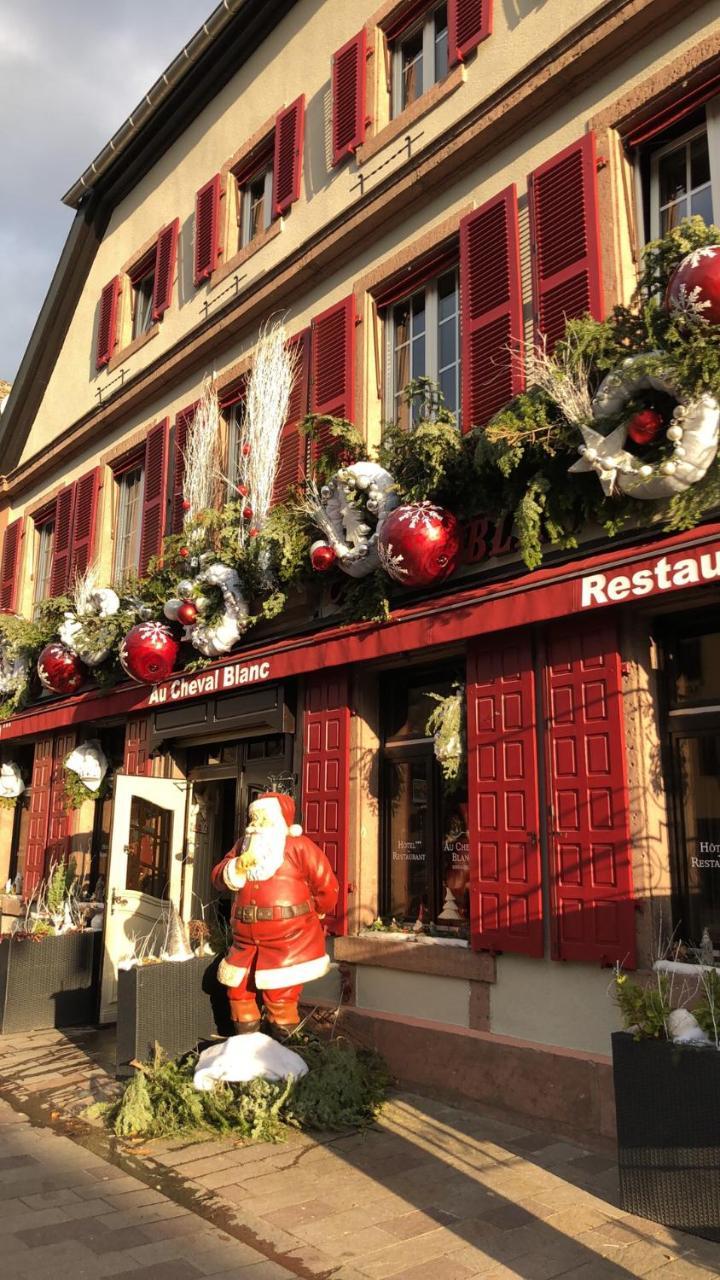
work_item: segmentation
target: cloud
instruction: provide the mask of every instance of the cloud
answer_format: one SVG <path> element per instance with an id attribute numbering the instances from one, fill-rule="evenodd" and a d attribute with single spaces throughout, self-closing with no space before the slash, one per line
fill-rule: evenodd
<path id="1" fill-rule="evenodd" d="M 111 7 L 94 5 L 85 0 L 0 0 L 0 291 L 0 377 L 14 378 L 74 215 L 60 203 L 64 192 L 86 167 L 156 79 L 212 11 L 214 0 L 119 0 Z"/>

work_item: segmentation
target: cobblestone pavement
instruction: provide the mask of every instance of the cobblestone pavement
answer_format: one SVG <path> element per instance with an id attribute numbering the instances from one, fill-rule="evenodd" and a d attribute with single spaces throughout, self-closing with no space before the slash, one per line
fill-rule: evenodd
<path id="1" fill-rule="evenodd" d="M 231 1141 L 116 1143 L 64 1118 L 115 1087 L 98 1062 L 96 1038 L 44 1032 L 32 1037 L 0 1037 L 0 1091 L 37 1121 L 64 1124 L 76 1142 L 33 1124 L 0 1103 L 0 1198 L 0 1272 L 4 1280 L 31 1280 L 50 1270 L 52 1277 L 122 1275 L 158 1280 L 193 1280 L 194 1276 L 331 1278 L 335 1280 L 462 1280 L 466 1278 L 548 1280 L 558 1276 L 588 1280 L 623 1280 L 635 1276 L 680 1280 L 720 1276 L 720 1246 L 625 1214 L 617 1205 L 615 1164 L 611 1149 L 590 1148 L 516 1122 L 450 1106 L 412 1094 L 397 1094 L 372 1132 L 324 1139 L 297 1134 L 283 1145 L 245 1145 Z"/>

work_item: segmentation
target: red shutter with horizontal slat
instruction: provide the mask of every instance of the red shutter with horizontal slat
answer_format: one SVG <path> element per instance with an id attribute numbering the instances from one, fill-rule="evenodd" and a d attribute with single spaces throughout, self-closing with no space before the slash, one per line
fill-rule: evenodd
<path id="1" fill-rule="evenodd" d="M 97 343 L 96 352 L 96 367 L 99 369 L 107 365 L 113 354 L 117 339 L 117 324 L 118 302 L 121 284 L 121 276 L 116 276 L 102 290 L 98 311 Z"/>
<path id="2" fill-rule="evenodd" d="M 462 61 L 481 42 L 492 34 L 493 0 L 448 0 L 448 43 L 451 62 Z"/>
<path id="3" fill-rule="evenodd" d="M 284 214 L 299 197 L 301 180 L 304 131 L 305 97 L 302 95 L 277 116 L 275 127 L 274 158 L 273 165 L 273 211 L 276 216 Z"/>
<path id="4" fill-rule="evenodd" d="M 57 496 L 55 508 L 55 527 L 53 539 L 53 556 L 50 580 L 50 593 L 52 597 L 62 595 L 69 589 L 76 490 L 75 484 L 64 487 Z"/>
<path id="5" fill-rule="evenodd" d="M 588 312 L 597 320 L 603 320 L 603 305 L 597 191 L 597 169 L 594 133 L 589 133 L 532 172 L 528 181 L 533 277 L 533 301 L 536 342 L 545 341 L 548 352 L 564 334 L 566 319 L 578 317 Z"/>
<path id="6" fill-rule="evenodd" d="M 512 185 L 462 220 L 460 226 L 460 272 L 462 343 L 462 418 L 464 431 L 483 425 L 514 395 L 524 388 L 523 349 L 523 314 L 516 187 Z"/>
<path id="7" fill-rule="evenodd" d="M 321 416 L 351 418 L 353 411 L 354 377 L 354 327 L 355 311 L 354 296 L 350 295 L 314 319 L 311 328 L 311 364 L 310 405 L 312 413 Z M 314 458 L 325 447 L 329 438 L 329 428 L 321 428 L 313 440 Z"/>
<path id="8" fill-rule="evenodd" d="M 53 737 L 49 736 L 37 740 L 35 744 L 29 808 L 28 831 L 22 889 L 23 896 L 27 898 L 34 893 L 43 877 L 49 823 L 51 783 L 53 768 Z"/>
<path id="9" fill-rule="evenodd" d="M 298 350 L 298 366 L 289 403 L 287 419 L 280 438 L 278 462 L 273 489 L 273 506 L 283 502 L 288 498 L 291 489 L 302 480 L 305 470 L 306 439 L 300 434 L 299 426 L 308 412 L 310 330 L 306 329 L 289 343 Z"/>
<path id="10" fill-rule="evenodd" d="M 337 907 L 325 922 L 330 933 L 343 935 L 347 932 L 349 785 L 349 730 L 350 716 L 347 672 L 340 670 L 311 677 L 306 684 L 303 724 L 303 768 L 302 813 L 305 834 L 323 849 L 338 879 L 340 888 Z"/>
<path id="11" fill-rule="evenodd" d="M 333 164 L 338 165 L 346 155 L 353 152 L 364 141 L 366 124 L 366 33 L 364 28 L 334 54 L 332 66 L 332 122 Z"/>
<path id="12" fill-rule="evenodd" d="M 146 439 L 144 474 L 143 510 L 142 521 L 139 572 L 142 577 L 146 573 L 151 558 L 160 554 L 165 524 L 167 475 L 168 418 L 150 429 Z"/>
<path id="13" fill-rule="evenodd" d="M 468 782 L 470 855 L 471 938 L 474 949 L 494 949 L 538 956 L 543 955 L 543 922 L 539 833 L 535 685 L 531 645 L 527 631 L 476 642 L 469 651 L 467 695 Z"/>
<path id="14" fill-rule="evenodd" d="M 550 792 L 550 858 L 553 907 L 553 955 L 560 959 L 636 966 L 635 928 L 624 731 L 622 675 L 616 627 L 611 623 L 588 623 L 572 625 L 568 621 L 548 631 L 545 687 L 548 783 Z"/>
<path id="15" fill-rule="evenodd" d="M 194 265 L 194 283 L 198 285 L 210 276 L 215 268 L 220 250 L 220 174 L 216 174 L 212 179 L 199 189 L 196 195 L 195 212 Z"/>
<path id="16" fill-rule="evenodd" d="M 93 558 L 98 497 L 100 485 L 100 468 L 97 467 L 76 481 L 75 512 L 73 525 L 72 546 L 68 585 L 72 586 L 76 578 L 83 576 Z"/>
<path id="17" fill-rule="evenodd" d="M 195 402 L 178 413 L 175 420 L 173 455 L 173 480 L 171 522 L 171 533 L 177 533 L 182 530 L 184 521 L 184 512 L 183 507 L 184 495 L 183 490 L 185 463 L 184 451 L 186 447 L 188 431 L 194 417 L 199 402 Z"/>
<path id="18" fill-rule="evenodd" d="M 76 732 L 60 733 L 54 740 L 50 788 L 47 837 L 44 859 L 44 876 L 49 876 L 52 867 L 58 863 L 67 863 L 70 851 L 70 838 L 72 827 L 72 814 L 66 807 L 64 761 L 76 744 Z"/>
<path id="19" fill-rule="evenodd" d="M 175 272 L 179 226 L 179 219 L 177 218 L 162 230 L 158 238 L 155 266 L 155 275 L 153 287 L 152 314 L 153 320 L 159 320 L 171 304 Z"/>
<path id="20" fill-rule="evenodd" d="M 3 540 L 2 558 L 0 564 L 0 612 L 11 613 L 15 611 L 17 598 L 17 592 L 20 564 L 20 558 L 23 530 L 23 518 L 21 517 L 12 522 L 6 527 Z"/>

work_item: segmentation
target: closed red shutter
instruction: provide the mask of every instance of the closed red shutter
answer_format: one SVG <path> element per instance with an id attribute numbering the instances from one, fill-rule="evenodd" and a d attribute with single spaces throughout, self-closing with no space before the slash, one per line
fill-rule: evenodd
<path id="1" fill-rule="evenodd" d="M 306 329 L 291 341 L 291 345 L 298 349 L 299 361 L 288 408 L 288 417 L 280 438 L 278 464 L 274 483 L 272 504 L 276 505 L 286 500 L 292 487 L 300 483 L 305 472 L 306 439 L 300 434 L 299 427 L 308 411 L 310 330 Z"/>
<path id="2" fill-rule="evenodd" d="M 448 42 L 451 62 L 462 61 L 481 42 L 492 34 L 493 0 L 448 0 Z"/>
<path id="3" fill-rule="evenodd" d="M 96 352 L 96 366 L 99 370 L 109 362 L 113 354 L 117 339 L 117 322 L 118 302 L 121 284 L 121 276 L 116 276 L 102 290 L 98 311 L 97 345 Z"/>
<path id="4" fill-rule="evenodd" d="M 578 142 L 570 146 L 531 173 L 528 182 L 533 274 L 533 302 L 536 340 L 541 343 L 544 339 L 549 352 L 563 335 L 567 319 L 579 317 L 588 312 L 597 320 L 603 320 L 603 307 L 597 191 L 597 169 L 594 133 L 588 133 Z"/>
<path id="5" fill-rule="evenodd" d="M 302 811 L 305 834 L 323 849 L 337 876 L 340 888 L 336 911 L 324 921 L 332 934 L 347 933 L 347 870 L 349 803 L 349 730 L 350 716 L 347 672 L 341 670 L 312 676 L 306 686 L 303 722 L 303 768 Z"/>
<path id="6" fill-rule="evenodd" d="M 171 304 L 175 272 L 179 226 L 179 221 L 177 217 L 173 222 L 164 228 L 159 235 L 156 252 L 155 275 L 153 288 L 152 315 L 153 320 L 159 320 Z"/>
<path id="7" fill-rule="evenodd" d="M 471 940 L 474 949 L 494 949 L 538 956 L 543 955 L 543 923 L 539 834 L 535 684 L 530 637 L 525 630 L 478 641 L 469 651 L 467 694 L 468 781 L 470 857 Z"/>
<path id="8" fill-rule="evenodd" d="M 63 595 L 70 587 L 70 576 L 76 488 L 74 484 L 61 489 L 56 500 L 55 511 L 55 527 L 53 541 L 53 556 L 50 580 L 50 593 L 52 597 Z"/>
<path id="9" fill-rule="evenodd" d="M 3 540 L 2 555 L 0 563 L 0 612 L 7 613 L 14 612 L 16 607 L 21 548 L 23 531 L 23 518 L 21 517 L 12 522 L 6 527 Z"/>
<path id="10" fill-rule="evenodd" d="M 76 578 L 84 575 L 93 558 L 98 497 L 100 485 L 100 468 L 96 467 L 78 480 L 75 485 L 75 514 L 73 523 L 72 548 L 68 586 L 72 586 Z"/>
<path id="11" fill-rule="evenodd" d="M 460 226 L 460 272 L 462 343 L 462 419 L 464 432 L 484 424 L 524 386 L 523 349 L 523 313 L 516 187 L 512 185 L 462 220 Z"/>
<path id="12" fill-rule="evenodd" d="M 353 411 L 354 381 L 354 329 L 355 309 L 354 298 L 351 294 L 312 321 L 311 342 L 310 408 L 312 413 L 320 416 L 351 418 Z M 327 444 L 329 437 L 329 427 L 321 428 L 313 440 L 313 453 L 315 457 Z"/>
<path id="13" fill-rule="evenodd" d="M 124 758 L 124 771 L 126 775 L 141 776 L 149 776 L 151 772 L 151 762 L 149 757 L 148 740 L 149 718 L 145 716 L 132 718 L 127 721 L 126 728 Z"/>
<path id="14" fill-rule="evenodd" d="M 273 170 L 273 211 L 276 217 L 284 214 L 299 197 L 301 180 L 304 131 L 305 98 L 302 94 L 290 106 L 280 113 L 276 119 Z"/>
<path id="15" fill-rule="evenodd" d="M 64 760 L 77 744 L 75 731 L 58 734 L 54 741 L 46 847 L 44 861 L 44 874 L 47 878 L 54 864 L 67 862 L 70 850 L 70 839 L 72 816 L 65 805 L 65 787 Z"/>
<path id="16" fill-rule="evenodd" d="M 143 508 L 140 550 L 139 572 L 142 577 L 147 571 L 151 558 L 160 554 L 165 524 L 166 492 L 167 484 L 168 418 L 148 430 L 145 452 Z"/>
<path id="17" fill-rule="evenodd" d="M 195 212 L 194 265 L 194 283 L 197 285 L 210 276 L 215 268 L 220 250 L 220 175 L 216 174 L 210 181 L 200 188 L 196 195 Z"/>
<path id="18" fill-rule="evenodd" d="M 53 768 L 53 737 L 49 736 L 37 740 L 35 744 L 29 810 L 27 843 L 22 888 L 23 896 L 27 898 L 34 893 L 43 877 L 44 871 L 49 819 L 51 783 Z"/>
<path id="19" fill-rule="evenodd" d="M 635 929 L 623 714 L 621 664 L 615 625 L 597 622 L 572 625 L 567 621 L 548 632 L 545 690 L 548 770 L 550 797 L 550 858 L 553 907 L 553 953 L 557 959 L 611 963 L 618 961 L 631 968 L 636 964 Z"/>
<path id="20" fill-rule="evenodd" d="M 346 155 L 353 152 L 364 141 L 366 124 L 366 33 L 364 29 L 334 53 L 332 67 L 332 121 L 333 165 L 339 164 Z"/>
<path id="21" fill-rule="evenodd" d="M 183 489 L 185 462 L 184 452 L 186 447 L 188 431 L 195 414 L 198 401 L 177 413 L 175 421 L 173 455 L 173 478 L 171 520 L 171 533 L 177 533 L 182 530 L 184 521 L 184 513 L 183 506 L 184 496 Z"/>

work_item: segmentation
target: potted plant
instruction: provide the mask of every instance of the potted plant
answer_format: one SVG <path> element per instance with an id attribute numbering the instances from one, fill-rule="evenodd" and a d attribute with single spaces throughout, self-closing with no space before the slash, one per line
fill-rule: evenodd
<path id="1" fill-rule="evenodd" d="M 612 1035 L 612 1044 L 621 1204 L 624 1210 L 720 1243 L 720 971 L 711 966 L 699 964 L 694 981 L 686 977 L 678 993 L 675 973 L 657 969 L 646 986 L 617 971 L 614 986 L 625 1029 Z"/>

